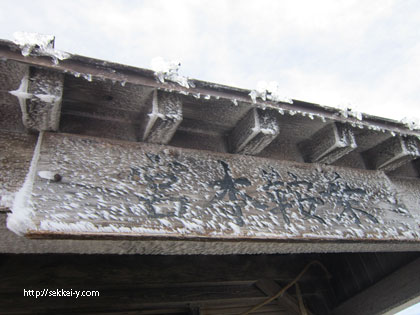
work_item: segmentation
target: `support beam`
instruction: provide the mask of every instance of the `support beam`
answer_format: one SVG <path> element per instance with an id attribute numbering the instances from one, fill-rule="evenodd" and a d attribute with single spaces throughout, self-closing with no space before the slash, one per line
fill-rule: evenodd
<path id="1" fill-rule="evenodd" d="M 407 302 L 420 296 L 420 259 L 417 259 L 396 271 L 387 277 L 345 302 L 334 310 L 333 309 L 332 315 L 346 315 L 361 314 L 368 315 L 383 314 Z"/>
<path id="2" fill-rule="evenodd" d="M 420 140 L 414 136 L 408 136 L 406 137 L 396 136 L 386 140 L 363 154 L 366 161 L 371 168 L 388 172 L 396 169 L 407 163 L 420 157 Z"/>
<path id="3" fill-rule="evenodd" d="M 312 163 L 332 164 L 339 159 L 357 148 L 354 133 L 349 127 L 343 124 L 335 122 L 323 128 L 317 132 L 308 140 L 303 141 L 298 145 L 303 155 L 305 161 Z"/>
<path id="4" fill-rule="evenodd" d="M 172 138 L 177 128 L 182 121 L 182 103 L 178 95 L 173 94 L 161 91 L 155 90 L 152 97 L 151 104 L 145 125 L 145 128 L 143 136 L 143 141 L 159 144 L 167 144 Z"/>
<path id="5" fill-rule="evenodd" d="M 274 116 L 270 115 L 270 111 L 256 108 L 253 108 L 242 118 L 230 134 L 229 141 L 232 153 L 240 153 L 250 155 L 255 155 L 259 153 L 273 141 L 279 134 L 279 126 Z"/>
<path id="6" fill-rule="evenodd" d="M 22 78 L 21 83 L 18 89 L 9 92 L 18 98 L 22 113 L 22 118 L 24 126 L 31 132 L 48 131 L 57 131 L 59 126 L 63 88 L 64 74 L 53 71 L 38 68 L 30 67 L 26 75 Z"/>

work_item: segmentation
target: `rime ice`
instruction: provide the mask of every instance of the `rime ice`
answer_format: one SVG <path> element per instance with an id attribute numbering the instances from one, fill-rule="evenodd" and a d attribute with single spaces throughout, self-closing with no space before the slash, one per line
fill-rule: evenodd
<path id="1" fill-rule="evenodd" d="M 187 78 L 178 74 L 178 71 L 180 67 L 181 63 L 177 61 L 167 61 L 161 57 L 154 57 L 151 62 L 151 67 L 155 72 L 156 77 L 158 78 L 160 82 L 164 83 L 165 80 L 177 83 L 185 88 L 189 88 L 190 84 Z"/>
<path id="2" fill-rule="evenodd" d="M 268 83 L 264 81 L 259 81 L 256 89 L 251 91 L 249 95 L 250 95 L 253 102 L 255 103 L 258 97 L 265 101 L 266 100 L 270 100 L 276 102 L 280 102 L 293 104 L 293 102 L 290 98 L 284 97 L 284 96 L 281 91 L 280 87 L 278 83 L 274 81 L 272 81 Z"/>
<path id="3" fill-rule="evenodd" d="M 52 35 L 45 35 L 36 33 L 20 32 L 15 32 L 13 35 L 14 38 L 13 42 L 21 47 L 23 56 L 35 55 L 36 56 L 50 56 L 53 60 L 56 65 L 60 59 L 61 60 L 66 59 L 70 57 L 70 54 L 54 49 L 54 41 L 55 37 Z"/>

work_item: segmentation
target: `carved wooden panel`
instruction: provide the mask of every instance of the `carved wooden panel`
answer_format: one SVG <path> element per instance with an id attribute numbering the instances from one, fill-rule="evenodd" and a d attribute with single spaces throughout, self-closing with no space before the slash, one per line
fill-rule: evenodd
<path id="1" fill-rule="evenodd" d="M 300 241 L 313 240 L 370 240 L 374 241 L 391 240 L 418 241 L 420 237 L 418 212 L 415 206 L 419 201 L 414 198 L 405 198 L 394 189 L 394 185 L 383 172 L 357 170 L 327 166 L 317 166 L 251 157 L 182 149 L 148 144 L 123 142 L 78 136 L 46 133 L 43 137 L 30 204 L 33 212 L 34 227 L 25 232 L 29 235 L 79 235 L 120 237 L 125 236 L 194 239 L 290 240 Z"/>

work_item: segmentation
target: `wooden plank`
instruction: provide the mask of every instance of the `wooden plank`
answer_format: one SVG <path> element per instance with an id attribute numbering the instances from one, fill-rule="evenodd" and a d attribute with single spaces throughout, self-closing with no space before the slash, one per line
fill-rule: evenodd
<path id="1" fill-rule="evenodd" d="M 251 155 L 255 155 L 259 153 L 273 141 L 279 134 L 279 127 L 275 117 L 269 110 L 265 110 L 253 108 L 241 119 L 231 133 L 229 139 L 232 153 L 241 153 Z"/>
<path id="2" fill-rule="evenodd" d="M 22 113 L 22 118 L 24 126 L 31 131 L 57 131 L 59 127 L 59 123 L 61 111 L 61 103 L 62 99 L 64 75 L 61 73 L 45 69 L 30 67 L 27 74 L 25 74 L 18 89 L 10 92 L 18 98 Z"/>
<path id="3" fill-rule="evenodd" d="M 316 133 L 308 140 L 301 142 L 299 146 L 303 154 L 305 161 L 313 163 L 316 162 L 326 164 L 331 164 L 357 148 L 355 137 L 353 132 L 349 127 L 344 124 L 338 123 L 333 123 L 326 126 Z"/>
<path id="4" fill-rule="evenodd" d="M 182 103 L 178 95 L 155 90 L 151 102 L 150 111 L 147 117 L 147 121 L 145 123 L 145 128 L 143 138 L 144 141 L 152 143 L 165 144 L 169 142 L 173 136 L 178 126 L 182 121 Z"/>
<path id="5" fill-rule="evenodd" d="M 417 259 L 398 270 L 352 298 L 348 300 L 331 312 L 334 315 L 359 314 L 373 315 L 374 314 L 382 314 L 395 308 L 419 296 L 420 294 L 420 259 Z"/>
<path id="6" fill-rule="evenodd" d="M 366 162 L 374 169 L 386 171 L 392 171 L 420 157 L 420 140 L 414 136 L 408 136 L 406 137 L 396 136 L 388 139 L 364 153 Z"/>
<path id="7" fill-rule="evenodd" d="M 165 255 L 189 255 L 193 254 L 200 255 L 258 254 L 295 253 L 320 253 L 333 252 L 337 253 L 350 252 L 370 252 L 391 251 L 395 252 L 420 251 L 420 246 L 414 242 L 353 242 L 303 241 L 293 242 L 286 241 L 268 242 L 253 241 L 239 242 L 234 240 L 221 242 L 213 241 L 187 240 L 183 241 L 175 239 L 169 240 L 136 239 L 132 241 L 124 239 L 116 241 L 115 236 L 112 240 L 102 239 L 103 240 L 82 238 L 76 239 L 75 235 L 69 239 L 55 238 L 51 239 L 31 239 L 17 235 L 6 227 L 7 213 L 0 212 L 0 253 L 23 254 L 47 254 L 52 253 L 67 254 L 71 253 L 78 254 L 92 254 Z M 255 270 L 259 271 L 261 267 L 257 266 Z M 199 274 L 194 277 L 199 278 Z"/>
<path id="8" fill-rule="evenodd" d="M 246 242 L 253 241 L 261 243 L 267 242 L 266 246 L 260 246 L 260 252 L 281 250 L 283 244 L 272 247 L 273 243 L 286 242 L 332 243 L 346 241 L 361 243 L 384 241 L 407 242 L 416 247 L 419 240 L 419 220 L 416 199 L 403 197 L 383 172 L 355 170 L 329 166 L 317 166 L 245 156 L 222 154 L 158 146 L 150 144 L 132 143 L 69 135 L 47 133 L 41 142 L 39 161 L 35 161 L 35 175 L 31 201 L 31 229 L 19 223 L 23 216 L 18 211 L 11 216 L 16 224 L 15 231 L 34 237 L 91 237 L 161 239 L 178 240 L 183 247 L 183 240 L 244 241 L 236 246 L 245 253 L 254 246 Z M 61 181 L 55 182 L 45 174 L 60 175 Z"/>

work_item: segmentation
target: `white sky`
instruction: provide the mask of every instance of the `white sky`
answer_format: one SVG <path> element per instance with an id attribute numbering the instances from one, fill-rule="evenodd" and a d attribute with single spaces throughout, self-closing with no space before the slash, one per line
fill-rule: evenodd
<path id="1" fill-rule="evenodd" d="M 56 35 L 56 48 L 74 53 L 150 69 L 150 61 L 157 56 L 182 61 L 181 74 L 194 78 L 245 88 L 255 88 L 259 81 L 278 81 L 286 97 L 337 107 L 350 105 L 357 110 L 395 119 L 420 116 L 420 1 L 411 0 L 317 1 L 223 0 L 200 1 L 160 0 L 146 1 L 77 1 L 0 1 L 0 38 L 11 39 L 15 31 L 37 32 Z"/>

